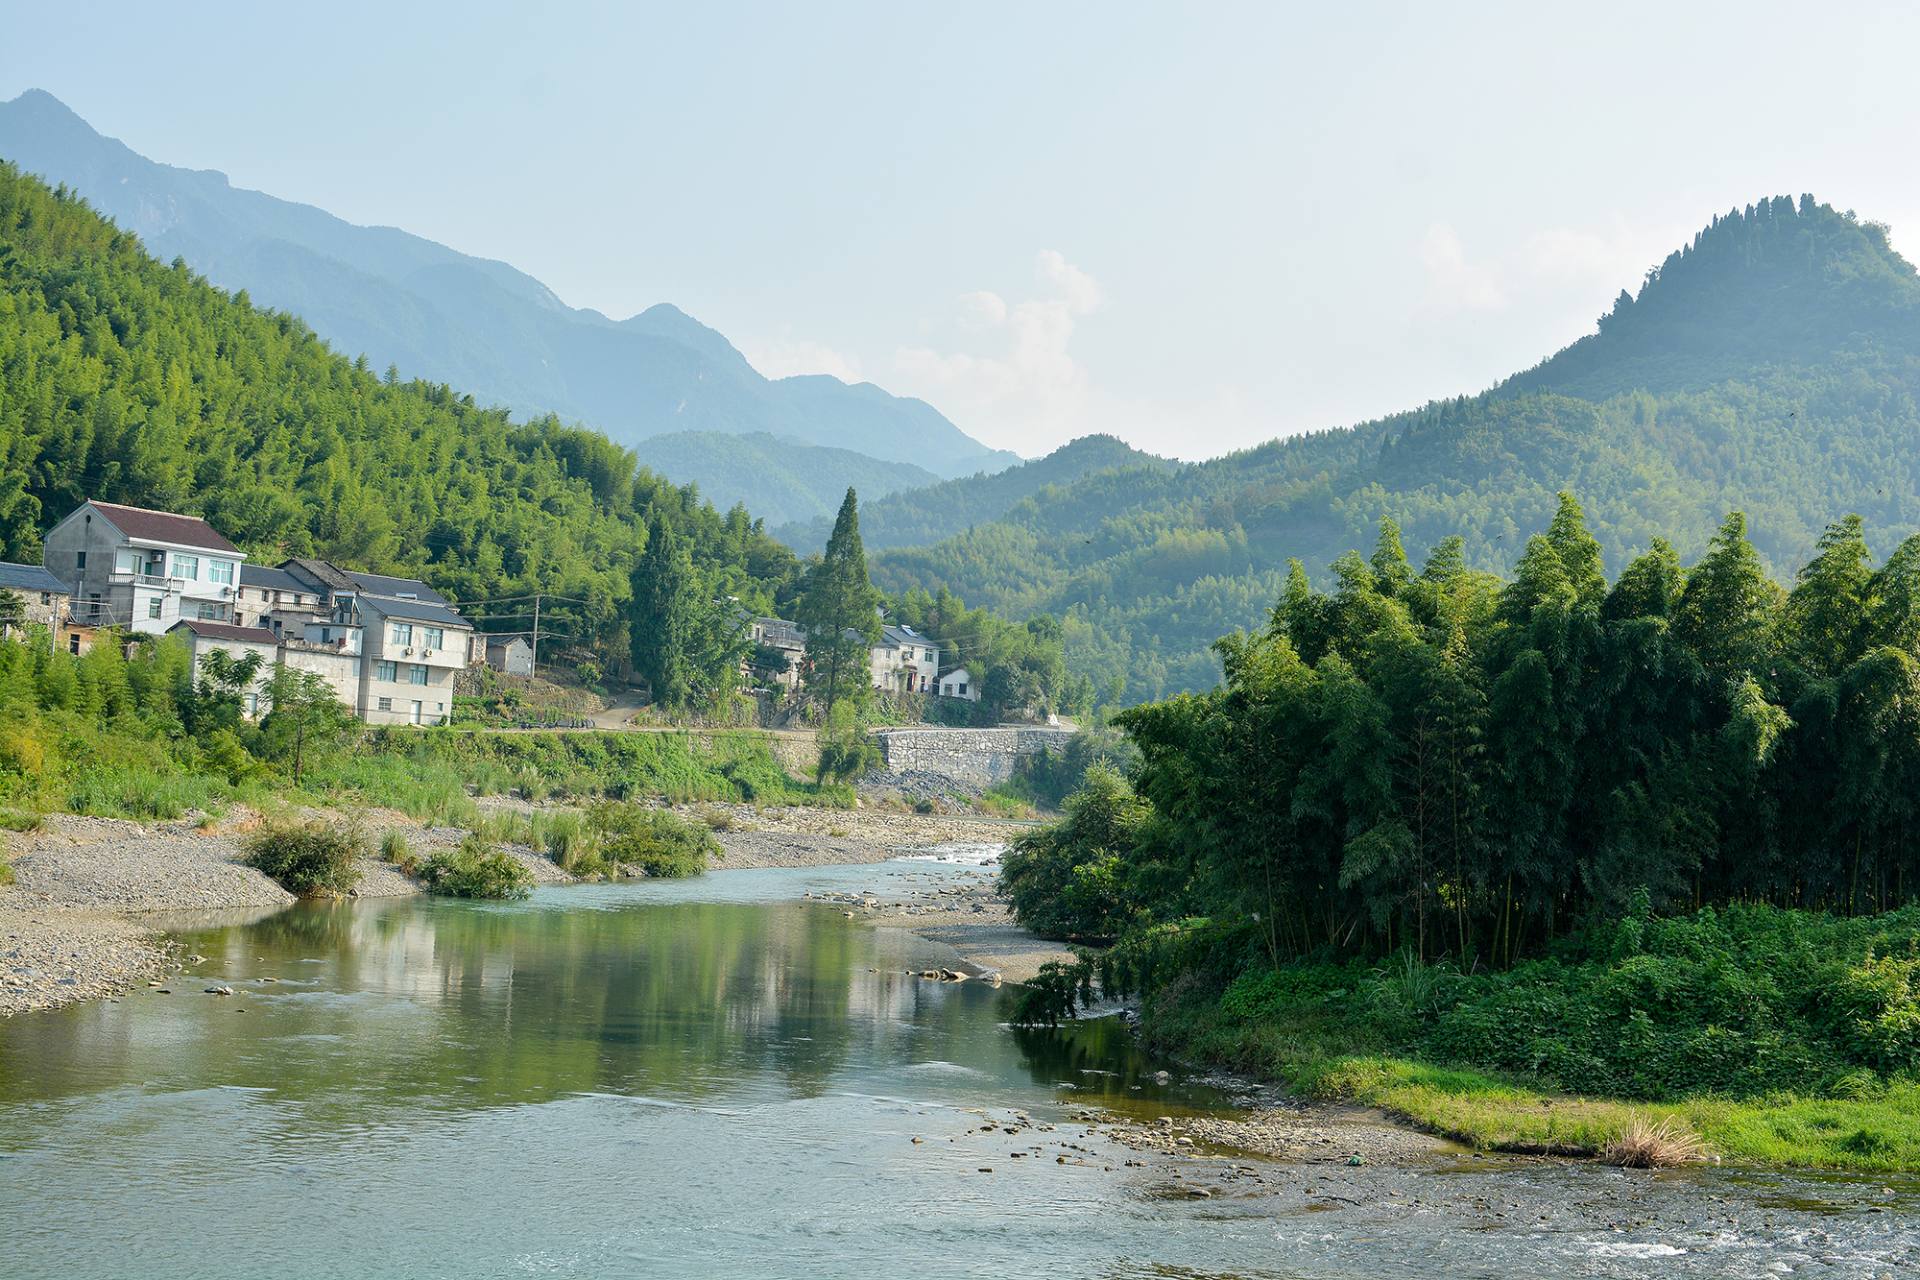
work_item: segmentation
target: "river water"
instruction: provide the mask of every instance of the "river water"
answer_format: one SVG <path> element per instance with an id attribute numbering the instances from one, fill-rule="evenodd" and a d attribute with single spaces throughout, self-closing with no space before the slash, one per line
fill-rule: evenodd
<path id="1" fill-rule="evenodd" d="M 1920 1264 L 1920 1185 L 1734 1173 L 1633 1174 L 1587 1166 L 1449 1158 L 1409 1169 L 1205 1160 L 1139 1163 L 1072 1120 L 1090 1104 L 1145 1116 L 1230 1108 L 1227 1095 L 1139 1052 L 1111 1020 L 1040 1033 L 1006 1026 L 1006 991 L 908 976 L 951 953 L 802 899 L 803 892 L 932 883 L 964 872 L 937 864 L 723 872 L 694 881 L 544 890 L 523 904 L 469 904 L 422 899 L 300 906 L 252 922 L 182 925 L 185 948 L 206 958 L 169 989 L 0 1022 L 0 1277 L 110 1277 L 991 1277 L 1894 1276 Z M 1055 1131 L 981 1132 L 1019 1110 Z"/>

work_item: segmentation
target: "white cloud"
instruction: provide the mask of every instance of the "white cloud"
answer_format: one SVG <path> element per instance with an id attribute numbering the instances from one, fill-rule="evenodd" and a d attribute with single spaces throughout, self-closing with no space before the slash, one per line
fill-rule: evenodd
<path id="1" fill-rule="evenodd" d="M 1096 279 L 1054 250 L 1042 250 L 1035 258 L 1036 294 L 1011 303 L 994 291 L 972 291 L 956 299 L 952 327 L 975 341 L 943 349 L 930 345 L 901 347 L 893 360 L 906 388 L 937 405 L 966 430 L 1032 454 L 1085 429 L 1090 393 L 1088 374 L 1069 349 L 1080 319 L 1100 309 L 1105 297 Z"/>
<path id="2" fill-rule="evenodd" d="M 1542 309 L 1557 310 L 1573 307 L 1578 314 L 1597 313 L 1622 286 L 1633 290 L 1646 270 L 1664 256 L 1672 236 L 1668 229 L 1633 228 L 1617 221 L 1606 228 L 1552 227 L 1535 232 L 1519 243 L 1480 258 L 1470 256 L 1457 233 L 1447 224 L 1434 224 L 1422 235 L 1417 254 L 1427 274 L 1429 301 L 1439 311 L 1481 311 L 1512 310 L 1536 317 Z"/>
<path id="3" fill-rule="evenodd" d="M 752 366 L 767 378 L 772 379 L 808 374 L 828 374 L 850 383 L 868 381 L 857 359 L 820 342 L 780 338 L 754 342 L 742 342 L 742 351 Z"/>
<path id="4" fill-rule="evenodd" d="M 1443 306 L 1480 311 L 1501 309 L 1507 305 L 1507 295 L 1497 282 L 1495 270 L 1489 266 L 1470 262 L 1457 232 L 1447 224 L 1434 224 L 1428 228 L 1421 241 L 1419 257 L 1428 274 L 1430 288 Z"/>

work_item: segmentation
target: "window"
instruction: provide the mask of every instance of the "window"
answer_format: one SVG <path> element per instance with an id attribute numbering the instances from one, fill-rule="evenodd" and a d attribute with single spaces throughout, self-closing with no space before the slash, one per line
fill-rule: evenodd
<path id="1" fill-rule="evenodd" d="M 416 664 L 410 667 L 409 682 L 415 685 L 426 685 L 428 681 L 428 667 Z"/>
<path id="2" fill-rule="evenodd" d="M 429 650 L 438 650 L 444 648 L 444 629 L 437 627 L 426 627 L 424 631 L 424 647 Z"/>
<path id="3" fill-rule="evenodd" d="M 81 641 L 78 633 L 70 633 L 68 639 L 68 646 L 70 654 L 79 655 L 81 651 Z"/>
<path id="4" fill-rule="evenodd" d="M 87 566 L 87 552 L 83 550 L 76 551 L 76 568 L 83 571 Z"/>
<path id="5" fill-rule="evenodd" d="M 376 707 L 379 711 L 388 712 L 392 711 L 392 699 L 389 697 L 381 697 L 377 699 Z"/>
<path id="6" fill-rule="evenodd" d="M 216 584 L 231 585 L 234 577 L 234 562 L 216 559 L 208 561 L 208 581 Z"/>
<path id="7" fill-rule="evenodd" d="M 43 606 L 50 606 L 52 603 L 52 592 L 48 591 L 41 592 L 40 601 Z"/>
<path id="8" fill-rule="evenodd" d="M 199 557 L 176 554 L 173 558 L 173 576 L 189 580 L 197 580 L 199 573 Z"/>
<path id="9" fill-rule="evenodd" d="M 147 615 L 149 619 L 161 619 L 163 602 L 161 598 L 157 596 L 149 599 Z"/>
<path id="10" fill-rule="evenodd" d="M 396 662 L 383 660 L 375 663 L 375 678 L 387 682 L 392 682 L 397 679 Z"/>
<path id="11" fill-rule="evenodd" d="M 196 616 L 199 621 L 219 621 L 223 620 L 224 607 L 216 603 L 200 602 L 196 606 Z"/>
<path id="12" fill-rule="evenodd" d="M 413 626 L 409 623 L 396 623 L 392 624 L 391 633 L 391 643 L 402 646 L 411 646 L 413 642 Z"/>
<path id="13" fill-rule="evenodd" d="M 116 573 L 139 573 L 140 562 L 138 553 L 131 550 L 116 551 L 114 567 Z"/>

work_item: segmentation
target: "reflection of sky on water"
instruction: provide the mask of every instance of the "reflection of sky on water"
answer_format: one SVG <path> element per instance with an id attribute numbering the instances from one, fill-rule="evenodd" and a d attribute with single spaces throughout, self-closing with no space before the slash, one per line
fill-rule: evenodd
<path id="1" fill-rule="evenodd" d="M 1220 1105 L 1217 1092 L 1179 1078 L 1164 1088 L 1120 1025 L 1104 1020 L 1054 1032 L 1006 1027 L 1007 992 L 910 976 L 939 953 L 902 930 L 873 930 L 799 894 L 940 888 L 980 873 L 961 864 L 900 862 L 871 867 L 741 871 L 699 879 L 541 891 L 528 903 L 487 906 L 420 899 L 302 907 L 251 924 L 201 928 L 183 941 L 208 960 L 174 988 L 0 1023 L 0 1220 L 8 1224 L 2 1275 L 18 1277 L 734 1276 L 1441 1276 L 1675 1276 L 1747 1274 L 1765 1258 L 1830 1256 L 1821 1275 L 1908 1258 L 1911 1229 L 1846 1211 L 1817 1249 L 1797 1224 L 1759 1238 L 1715 1225 L 1724 1175 L 1664 1191 L 1673 1228 L 1612 1238 L 1553 1226 L 1517 1231 L 1475 1220 L 1477 1198 L 1515 1194 L 1551 1211 L 1586 1198 L 1603 1212 L 1652 1186 L 1592 1170 L 1507 1168 L 1451 1174 L 1353 1170 L 1287 1175 L 1286 1186 L 1342 1187 L 1310 1213 L 1295 1199 L 1240 1195 L 1190 1202 L 1163 1170 L 1134 1169 L 1114 1150 L 1085 1164 L 1053 1135 L 982 1133 L 983 1114 L 1067 1118 L 1062 1105 L 1109 1104 L 1152 1116 Z M 1774 1196 L 1788 1218 L 1805 1187 L 1788 1181 L 1733 1193 Z M 1869 1192 L 1815 1188 L 1823 1204 Z M 199 994 L 214 979 L 236 988 L 232 998 Z M 1412 1210 L 1423 1193 L 1446 1207 Z"/>

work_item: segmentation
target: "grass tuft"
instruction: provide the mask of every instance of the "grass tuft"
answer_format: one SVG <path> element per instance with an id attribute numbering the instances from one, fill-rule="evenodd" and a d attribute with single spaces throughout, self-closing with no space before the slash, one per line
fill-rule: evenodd
<path id="1" fill-rule="evenodd" d="M 1709 1153 L 1700 1137 L 1671 1116 L 1655 1119 L 1639 1114 L 1629 1124 L 1625 1131 L 1604 1145 L 1598 1155 L 1602 1162 L 1624 1168 L 1645 1169 L 1666 1168 L 1703 1162 Z"/>

